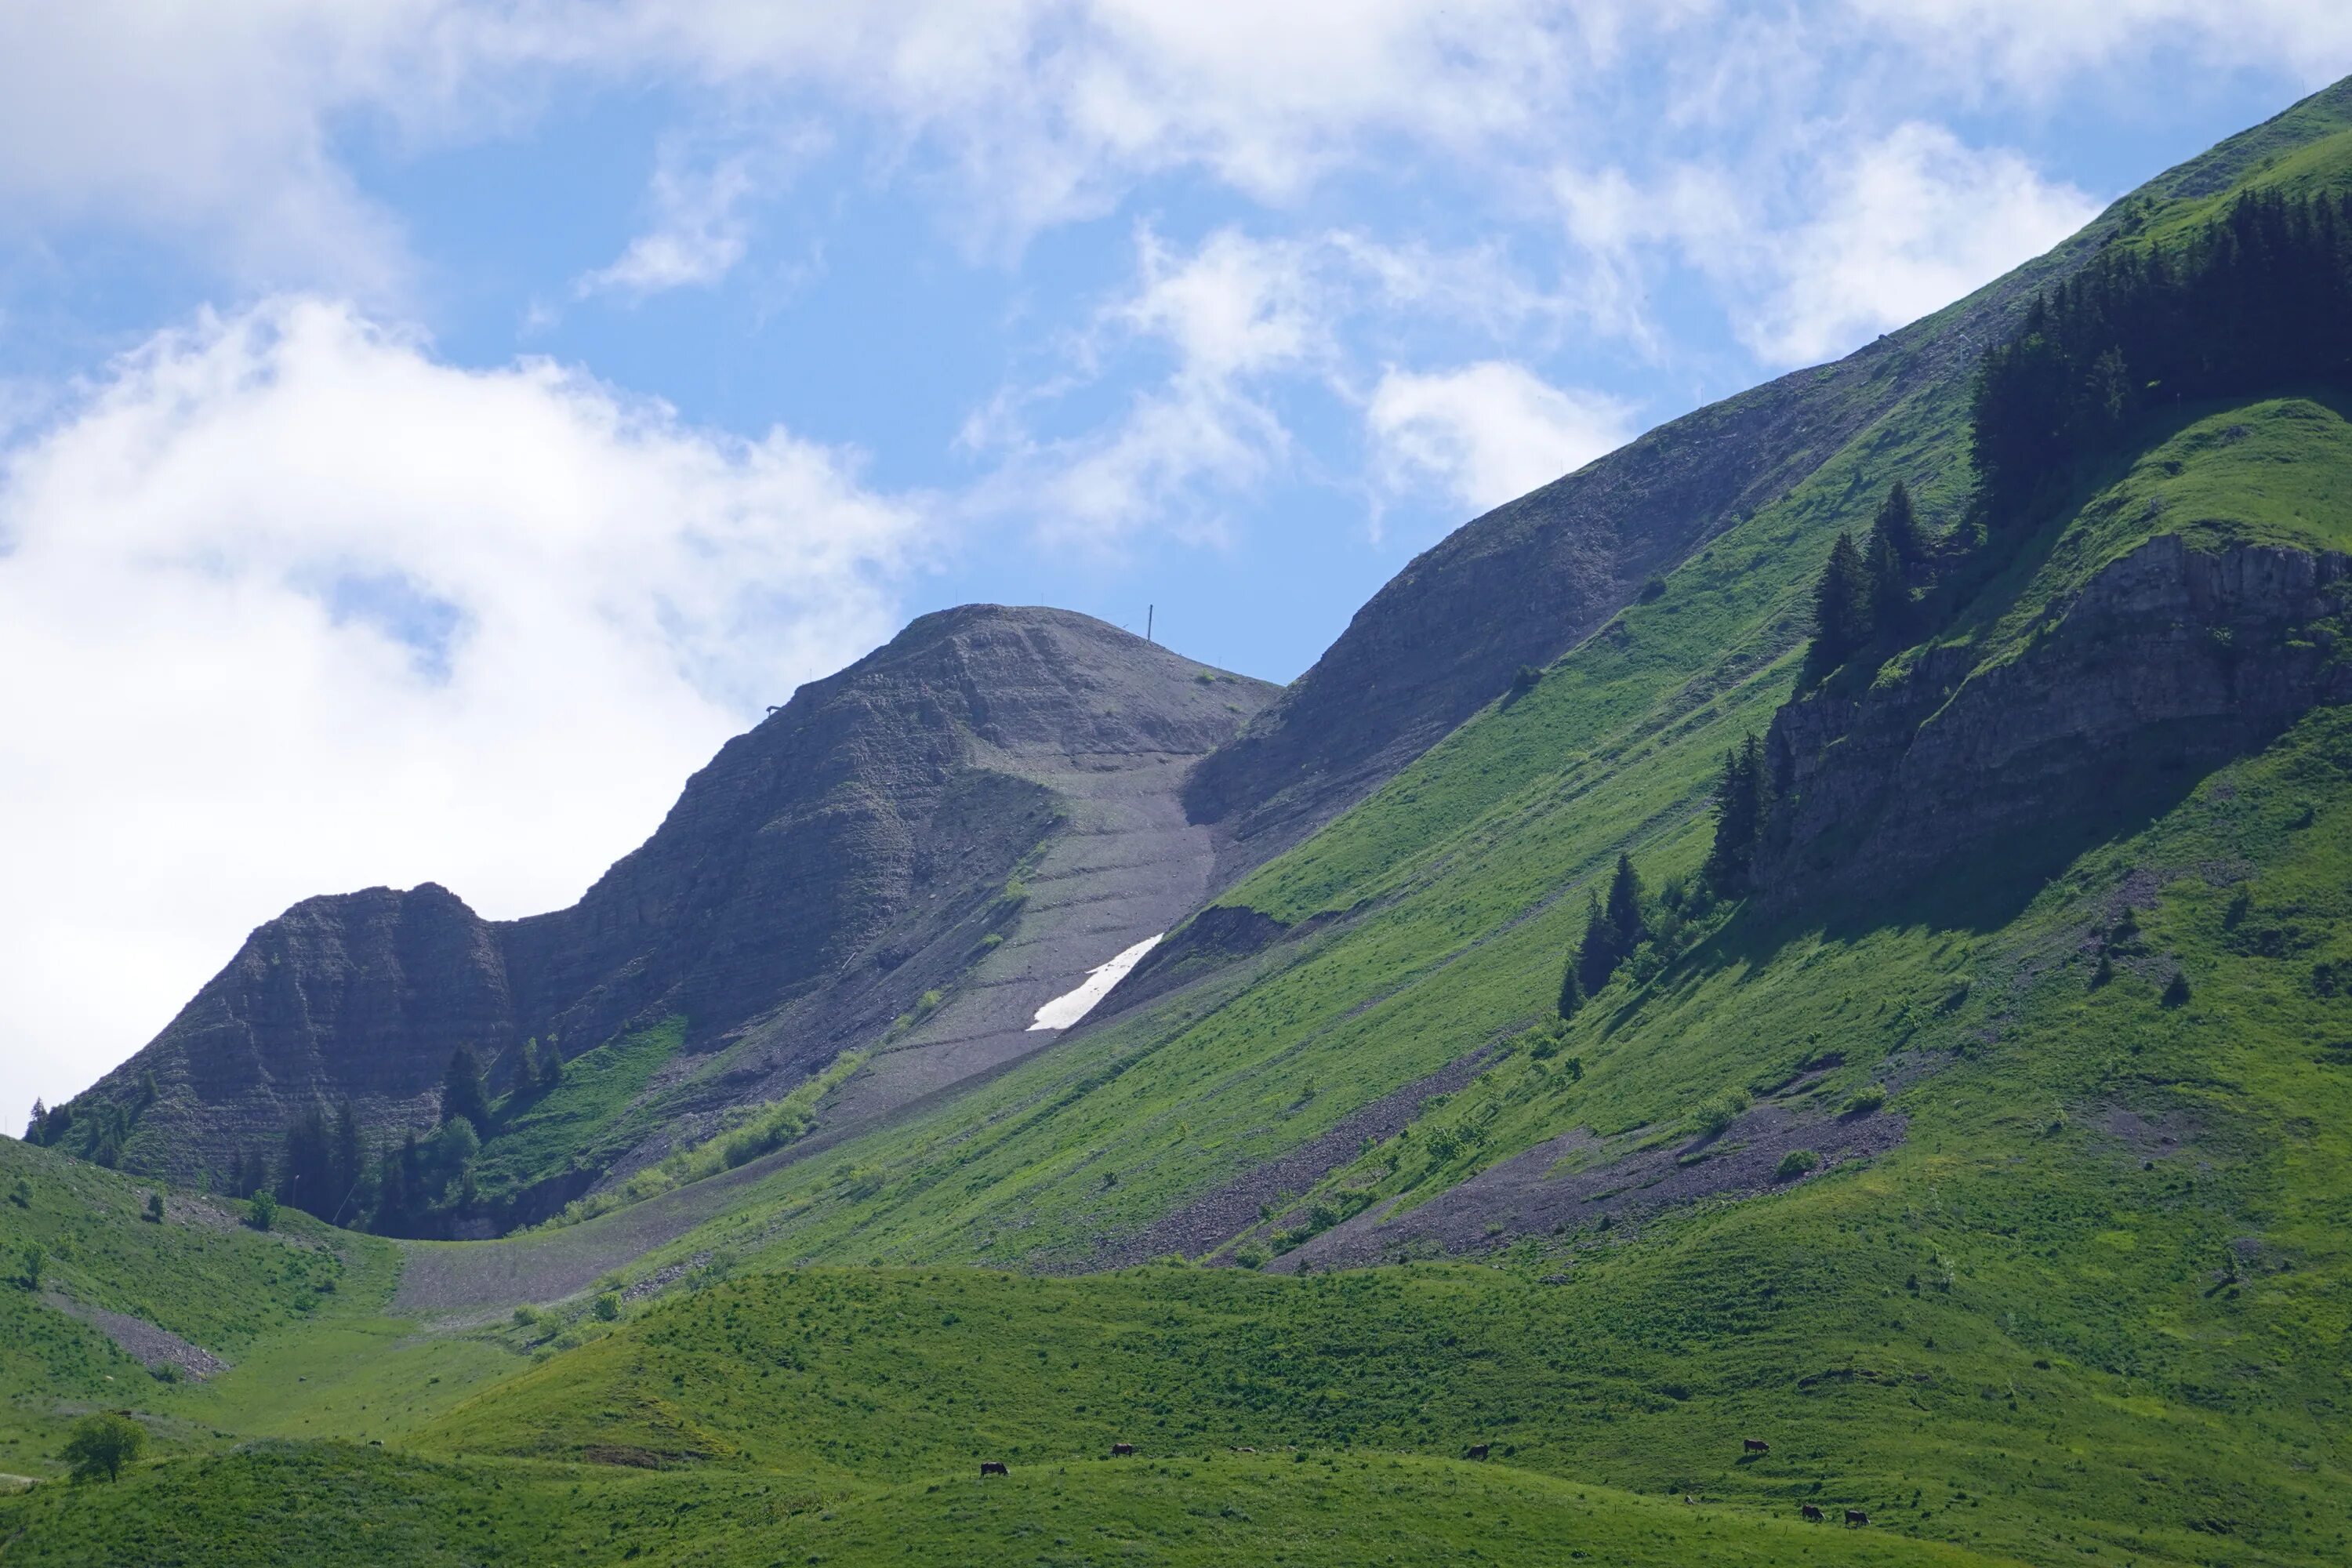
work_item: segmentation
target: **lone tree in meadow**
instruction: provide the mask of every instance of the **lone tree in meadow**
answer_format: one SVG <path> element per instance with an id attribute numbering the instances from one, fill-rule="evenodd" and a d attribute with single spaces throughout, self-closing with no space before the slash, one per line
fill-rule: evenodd
<path id="1" fill-rule="evenodd" d="M 62 1451 L 74 1482 L 115 1481 L 124 1467 L 138 1460 L 146 1450 L 146 1430 L 125 1414 L 106 1412 L 84 1417 L 75 1425 Z"/>

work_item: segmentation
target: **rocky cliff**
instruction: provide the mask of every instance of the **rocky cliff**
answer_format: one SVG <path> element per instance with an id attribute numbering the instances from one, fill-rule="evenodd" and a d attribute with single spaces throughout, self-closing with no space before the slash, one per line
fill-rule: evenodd
<path id="1" fill-rule="evenodd" d="M 152 1043 L 90 1092 L 130 1105 L 155 1080 L 125 1161 L 184 1176 L 272 1146 L 291 1115 L 349 1097 L 375 1141 L 433 1120 L 444 1068 L 461 1044 L 483 1058 L 494 1095 L 513 1081 L 525 1039 L 557 1042 L 568 1057 L 661 1019 L 684 1019 L 684 1052 L 646 1087 L 670 1111 L 649 1135 L 655 1153 L 718 1106 L 783 1092 L 845 1048 L 889 1042 L 909 1059 L 860 1089 L 869 1103 L 936 1085 L 1051 1040 L 1025 1028 L 1034 1009 L 1118 949 L 1165 929 L 1204 891 L 1209 849 L 1174 800 L 1181 773 L 1237 730 L 1273 693 L 1265 684 L 1210 669 L 1086 616 L 1051 610 L 973 606 L 924 617 L 851 668 L 809 686 L 695 774 L 659 828 L 567 910 L 512 922 L 488 922 L 435 884 L 311 899 L 266 924 Z M 594 1177 L 572 1171 L 566 1192 Z"/>
<path id="2" fill-rule="evenodd" d="M 1836 681 L 1782 708 L 1766 741 L 1777 799 L 1757 879 L 1773 901 L 1786 904 L 1826 891 L 1895 890 L 1970 855 L 1994 852 L 2011 868 L 2028 860 L 2037 837 L 2064 847 L 2067 826 L 2132 808 L 2152 791 L 2177 793 L 2221 762 L 2256 750 L 2315 706 L 2352 701 L 2352 668 L 2337 641 L 2338 619 L 2352 603 L 2352 560 L 2337 553 L 2261 545 L 2200 550 L 2176 534 L 2152 538 L 2099 570 L 2068 603 L 2054 605 L 2023 647 L 1992 657 L 1969 642 L 1931 647 L 1861 690 Z"/>

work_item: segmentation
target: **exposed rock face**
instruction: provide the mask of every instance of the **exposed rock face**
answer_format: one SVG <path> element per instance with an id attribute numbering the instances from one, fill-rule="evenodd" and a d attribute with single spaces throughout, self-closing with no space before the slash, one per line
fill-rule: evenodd
<path id="1" fill-rule="evenodd" d="M 1675 420 L 1574 473 L 1474 521 L 1416 559 L 1359 612 L 1343 636 L 1241 736 L 1197 770 L 1184 798 L 1194 820 L 1220 824 L 1225 879 L 1279 852 L 1378 785 L 1507 689 L 1520 665 L 1544 666 L 1594 632 L 1634 597 L 1648 576 L 1668 571 L 1747 514 L 1786 495 L 1864 428 L 1908 398 L 1968 377 L 1982 345 L 2008 329 L 2036 292 L 2070 275 L 2112 237 L 2121 205 L 2053 250 L 1958 303 L 1824 368 L 1801 371 Z M 2192 197 L 2224 188 L 2255 162 L 2336 129 L 2352 107 L 2352 82 L 2338 84 L 2153 181 L 2135 196 Z"/>
<path id="2" fill-rule="evenodd" d="M 432 1119 L 443 1070 L 460 1044 L 484 1058 L 494 1092 L 512 1077 L 525 1038 L 555 1039 L 572 1055 L 629 1027 L 682 1014 L 691 1060 L 660 1084 L 684 1114 L 785 1089 L 848 1045 L 870 1045 L 924 996 L 970 981 L 976 952 L 987 952 L 1003 996 L 990 1016 L 1018 1036 L 1034 1006 L 1119 948 L 1171 925 L 1204 891 L 1210 849 L 1174 801 L 1181 772 L 1234 732 L 1274 689 L 1204 668 L 1088 617 L 1049 610 L 972 606 L 927 616 L 848 670 L 809 685 L 693 776 L 661 827 L 567 910 L 514 922 L 487 922 L 437 885 L 311 899 L 263 927 L 155 1041 L 98 1089 L 125 1100 L 152 1070 L 164 1094 L 143 1118 L 135 1156 L 182 1175 L 270 1145 L 300 1108 L 349 1097 L 378 1134 Z M 1116 864 L 1084 884 L 1091 920 L 1054 920 L 1051 897 L 1007 898 L 1007 883 L 1028 858 L 1034 877 L 1089 852 L 1064 845 L 1082 837 Z M 897 1044 L 955 1047 L 940 1031 L 960 1008 L 940 1005 L 937 1017 Z M 1161 823 L 1183 843 L 1138 840 L 1137 823 Z"/>
<path id="3" fill-rule="evenodd" d="M 1931 648 L 1903 674 L 1857 694 L 1839 686 L 1788 704 L 1766 741 L 1779 797 L 1757 875 L 1776 902 L 1828 888 L 1896 888 L 1969 852 L 1989 849 L 2104 807 L 2119 791 L 2167 772 L 2185 782 L 2223 761 L 2256 750 L 2315 706 L 2352 700 L 2352 668 L 2311 629 L 2352 605 L 2352 562 L 2340 555 L 2252 545 L 2204 552 L 2168 534 L 2147 542 L 2101 570 L 2020 655 L 1980 666 L 1981 650 L 1963 645 Z"/>

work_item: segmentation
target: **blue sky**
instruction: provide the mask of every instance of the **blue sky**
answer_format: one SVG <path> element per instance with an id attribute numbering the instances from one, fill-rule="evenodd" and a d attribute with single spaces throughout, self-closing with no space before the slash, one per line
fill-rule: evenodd
<path id="1" fill-rule="evenodd" d="M 1305 668 L 1381 582 L 1459 522 L 1692 407 L 1861 344 L 2043 249 L 2127 187 L 2352 68 L 2352 21 L 2333 0 L 1830 0 L 1536 4 L 1529 0 L 973 0 L 789 5 L 728 0 L 241 0 L 208 6 L 90 2 L 0 14 L 0 656 L 16 674 L 0 693 L 0 873 L 19 894 L 0 937 L 0 1105 L 70 1092 L 152 1035 L 255 925 L 305 893 L 436 879 L 499 917 L 561 904 L 651 828 L 689 770 L 800 680 L 841 666 L 922 611 L 976 599 L 1061 605 L 1141 628 L 1202 659 L 1282 680 Z"/>

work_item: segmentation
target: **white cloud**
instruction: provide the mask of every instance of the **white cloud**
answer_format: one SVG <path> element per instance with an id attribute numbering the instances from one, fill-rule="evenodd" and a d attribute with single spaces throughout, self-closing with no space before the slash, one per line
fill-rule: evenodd
<path id="1" fill-rule="evenodd" d="M 1920 58 L 1942 61 L 1949 84 L 1996 83 L 2012 89 L 2046 93 L 2084 70 L 2169 48 L 2189 53 L 2205 70 L 2241 65 L 2271 69 L 2315 88 L 2352 69 L 2352 10 L 2337 0 L 1841 0 L 1855 22 L 1912 48 Z"/>
<path id="2" fill-rule="evenodd" d="M 1943 128 L 1913 122 L 1832 165 L 1812 217 L 1795 227 L 1759 240 L 1757 247 L 1777 282 L 1739 325 L 1740 337 L 1766 362 L 1791 366 L 1828 359 L 1957 300 L 2059 242 L 2095 216 L 2101 204 L 2072 185 L 2046 181 L 2024 158 L 2010 151 L 1969 149 Z"/>
<path id="3" fill-rule="evenodd" d="M 867 494 L 843 457 L 776 432 L 757 442 L 710 435 L 551 363 L 465 372 L 336 305 L 298 299 L 159 337 L 0 469 L 0 882 L 12 891 L 0 928 L 0 1106 L 76 1089 L 158 1029 L 258 921 L 309 893 L 437 879 L 493 916 L 560 906 L 652 828 L 690 770 L 763 704 L 849 659 L 895 629 L 892 581 L 924 537 L 914 511 Z"/>
<path id="4" fill-rule="evenodd" d="M 673 146 L 665 146 L 648 193 L 655 223 L 634 239 L 612 263 L 580 279 L 578 294 L 618 293 L 637 298 L 682 287 L 707 286 L 719 281 L 743 258 L 748 242 L 748 224 L 741 209 L 756 190 L 750 158 L 739 154 L 705 168 L 690 168 Z"/>
<path id="5" fill-rule="evenodd" d="M 415 115 L 443 100 L 436 57 L 447 7 L 439 0 L 249 0 L 228 5 L 155 5 L 140 0 L 76 0 L 76 4 L 0 6 L 0 235 L 94 221 L 201 243 L 227 268 L 247 277 L 298 281 L 331 279 L 342 288 L 380 294 L 398 289 L 404 265 L 397 226 L 360 195 L 330 144 L 328 117 L 352 105 L 395 105 Z"/>
<path id="6" fill-rule="evenodd" d="M 354 184 L 341 149 L 354 133 L 414 146 L 525 126 L 557 89 L 678 88 L 719 121 L 745 125 L 824 120 L 869 127 L 882 149 L 877 174 L 929 184 L 940 222 L 985 246 L 1016 245 L 1045 226 L 1109 211 L 1140 180 L 1185 170 L 1261 202 L 1289 203 L 1333 171 L 1438 161 L 1497 191 L 1562 158 L 1602 164 L 1635 121 L 1665 134 L 1696 126 L 1848 118 L 1872 125 L 2010 94 L 2045 95 L 2084 74 L 2161 50 L 2316 82 L 2352 67 L 2352 10 L 2330 0 L 1814 0 L 1761 16 L 1714 0 L 1305 0 L 1276 6 L 1239 0 L 914 0 L 875 5 L 750 5 L 726 0 L 258 0 L 213 6 L 82 0 L 0 7 L 0 233 L 96 222 L 194 242 L 245 280 L 396 293 L 406 275 L 399 226 Z M 709 281 L 742 255 L 740 181 L 774 175 L 720 163 L 656 177 L 655 226 L 597 279 L 625 290 Z"/>
<path id="7" fill-rule="evenodd" d="M 1545 339 L 1584 307 L 1528 285 L 1492 247 L 1447 252 L 1423 246 L 1389 247 L 1351 230 L 1266 240 L 1227 227 L 1181 251 L 1147 227 L 1137 231 L 1137 273 L 1130 288 L 1097 310 L 1090 328 L 1066 350 L 1072 368 L 1036 384 L 1007 388 L 966 424 L 962 445 L 1000 463 L 971 500 L 975 512 L 1024 518 L 1046 540 L 1101 549 L 1148 525 L 1196 542 L 1224 539 L 1223 503 L 1283 470 L 1295 447 L 1283 410 L 1294 397 L 1320 394 L 1353 415 L 1365 402 L 1366 363 L 1387 338 L 1437 325 L 1465 324 L 1485 336 Z M 1475 464 L 1485 475 L 1512 468 L 1504 452 L 1576 407 L 1607 428 L 1599 402 L 1502 386 L 1496 365 L 1466 371 L 1458 396 L 1486 393 L 1510 427 L 1481 440 Z M 1139 353 L 1168 359 L 1109 416 L 1079 435 L 1043 440 L 1029 433 L 1031 413 L 1099 383 L 1113 361 Z M 1435 452 L 1438 389 L 1433 377 L 1427 407 L 1396 438 L 1417 452 Z M 1391 373 L 1391 398 L 1406 395 L 1405 382 Z"/>
<path id="8" fill-rule="evenodd" d="M 1442 373 L 1416 374 L 1391 369 L 1381 377 L 1365 411 L 1366 426 L 1375 444 L 1379 468 L 1392 489 L 1435 483 L 1469 512 L 1480 513 L 1561 476 L 1622 444 L 1634 433 L 1631 409 L 1614 399 L 1587 392 L 1557 388 L 1516 363 L 1485 362 Z"/>

